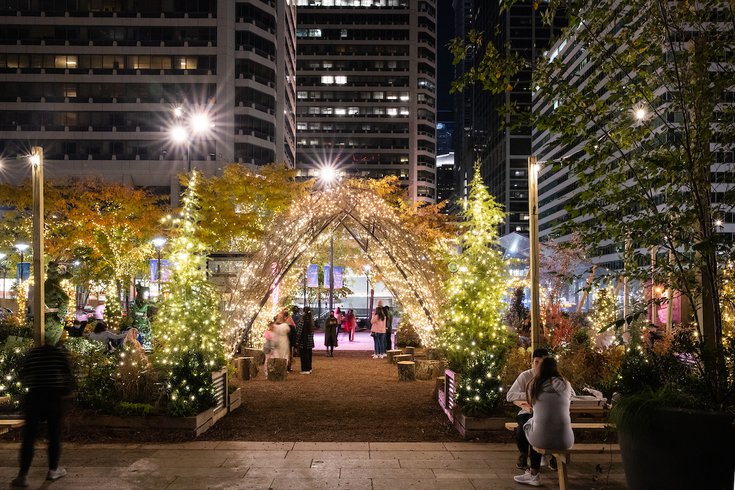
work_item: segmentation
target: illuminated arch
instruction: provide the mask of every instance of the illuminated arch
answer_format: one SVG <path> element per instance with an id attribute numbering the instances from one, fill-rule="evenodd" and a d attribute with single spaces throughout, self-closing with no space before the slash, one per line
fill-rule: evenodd
<path id="1" fill-rule="evenodd" d="M 323 234 L 329 234 L 341 227 L 346 229 L 381 276 L 386 286 L 403 307 L 403 313 L 416 330 L 424 345 L 433 345 L 440 325 L 440 310 L 442 287 L 440 259 L 400 218 L 399 213 L 373 190 L 350 182 L 334 188 L 315 191 L 295 203 L 271 225 L 258 250 L 244 261 L 225 305 L 227 323 L 225 338 L 229 352 L 234 352 L 240 342 L 249 338 L 251 344 L 259 346 L 270 311 L 265 308 L 277 287 L 295 279 L 305 267 L 309 257 L 307 252 Z"/>

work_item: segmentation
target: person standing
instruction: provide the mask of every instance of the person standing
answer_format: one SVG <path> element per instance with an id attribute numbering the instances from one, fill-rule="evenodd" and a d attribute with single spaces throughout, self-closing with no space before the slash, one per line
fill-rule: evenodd
<path id="1" fill-rule="evenodd" d="M 333 311 L 330 311 L 327 319 L 325 323 L 324 340 L 324 344 L 327 349 L 327 357 L 333 357 L 334 353 L 334 348 L 338 346 L 337 336 L 338 326 L 338 321 L 335 316 Z"/>
<path id="2" fill-rule="evenodd" d="M 291 328 L 287 321 L 287 317 L 290 321 L 290 317 L 286 311 L 282 311 L 275 317 L 275 324 L 273 328 L 273 332 L 275 335 L 275 351 L 273 357 L 285 359 L 288 361 L 289 357 L 290 347 L 291 344 L 289 338 L 291 334 Z"/>
<path id="3" fill-rule="evenodd" d="M 552 450 L 568 450 L 574 445 L 574 435 L 571 427 L 570 404 L 573 393 L 570 383 L 559 374 L 556 360 L 551 357 L 545 357 L 542 361 L 535 376 L 528 385 L 526 391 L 526 398 L 531 406 L 534 414 L 524 425 L 522 429 L 529 443 L 530 457 L 530 468 L 522 475 L 515 476 L 514 480 L 518 483 L 536 486 L 540 485 L 540 469 L 542 455 L 534 450 L 534 446 Z"/>
<path id="4" fill-rule="evenodd" d="M 348 338 L 350 342 L 353 342 L 354 340 L 355 331 L 357 327 L 357 321 L 353 310 L 349 310 L 347 317 L 347 321 L 346 321 L 348 332 Z"/>
<path id="5" fill-rule="evenodd" d="M 25 422 L 23 429 L 20 456 L 20 467 L 18 475 L 10 484 L 14 487 L 28 487 L 27 477 L 34 455 L 34 447 L 40 423 L 45 419 L 47 423 L 48 451 L 48 471 L 46 479 L 53 481 L 63 477 L 68 472 L 59 466 L 61 447 L 62 423 L 64 415 L 65 398 L 69 396 L 74 388 L 74 377 L 67 353 L 56 345 L 62 333 L 61 326 L 48 324 L 45 335 L 45 345 L 31 349 L 22 362 L 19 372 L 19 377 L 23 385 L 27 390 L 22 404 Z"/>
<path id="6" fill-rule="evenodd" d="M 289 327 L 288 341 L 289 345 L 288 348 L 287 371 L 292 373 L 292 361 L 294 356 L 294 352 L 296 348 L 296 326 L 297 324 L 291 313 L 289 314 L 288 310 L 284 309 L 281 314 L 285 322 Z M 297 313 L 299 308 L 294 307 Z"/>
<path id="7" fill-rule="evenodd" d="M 384 314 L 386 318 L 386 333 L 385 338 L 386 340 L 385 351 L 392 349 L 392 339 L 393 325 L 392 327 L 393 315 L 390 306 L 385 305 L 384 308 Z"/>
<path id="8" fill-rule="evenodd" d="M 386 321 L 385 315 L 383 307 L 379 305 L 372 316 L 371 321 L 371 334 L 374 339 L 374 353 L 373 358 L 382 358 L 386 357 L 385 343 Z"/>
<path id="9" fill-rule="evenodd" d="M 95 308 L 94 319 L 99 321 L 104 320 L 104 316 L 105 308 L 106 305 L 104 301 L 101 301 Z"/>
<path id="10" fill-rule="evenodd" d="M 314 326 L 313 317 L 310 308 L 305 307 L 303 316 L 299 320 L 297 324 L 297 345 L 300 351 L 301 374 L 306 375 L 311 374 L 312 370 L 312 365 L 314 342 L 314 333 L 313 335 Z"/>

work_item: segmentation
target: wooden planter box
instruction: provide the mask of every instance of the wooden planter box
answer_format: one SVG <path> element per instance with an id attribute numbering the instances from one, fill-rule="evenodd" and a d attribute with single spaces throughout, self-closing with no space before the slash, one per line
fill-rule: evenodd
<path id="1" fill-rule="evenodd" d="M 464 439 L 471 439 L 491 432 L 504 431 L 505 427 L 504 424 L 508 421 L 507 417 L 473 417 L 467 416 L 458 409 L 456 409 L 453 425 L 458 431 Z"/>
<path id="2" fill-rule="evenodd" d="M 229 399 L 228 412 L 231 412 L 240 407 L 242 403 L 242 392 L 241 388 L 237 388 L 236 390 L 229 394 Z"/>
<path id="3" fill-rule="evenodd" d="M 209 409 L 191 417 L 176 417 L 155 415 L 149 416 L 132 416 L 98 415 L 94 417 L 90 417 L 77 421 L 81 425 L 96 427 L 101 427 L 109 429 L 135 429 L 139 430 L 150 429 L 165 429 L 188 432 L 196 437 L 205 432 L 214 424 L 213 415 L 215 410 Z"/>

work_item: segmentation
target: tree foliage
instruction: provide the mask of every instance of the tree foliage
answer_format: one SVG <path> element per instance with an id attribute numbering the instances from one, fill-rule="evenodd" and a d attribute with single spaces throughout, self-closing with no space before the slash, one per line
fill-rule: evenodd
<path id="1" fill-rule="evenodd" d="M 463 376 L 457 391 L 457 402 L 466 412 L 483 412 L 493 409 L 502 398 L 499 376 L 509 345 L 509 334 L 503 322 L 504 303 L 503 298 L 507 288 L 507 269 L 498 242 L 498 224 L 504 220 L 504 213 L 484 185 L 479 171 L 476 167 L 469 189 L 469 196 L 458 241 L 459 253 L 448 259 L 456 265 L 456 272 L 447 280 L 445 329 L 442 335 L 442 344 L 449 354 L 450 367 Z"/>

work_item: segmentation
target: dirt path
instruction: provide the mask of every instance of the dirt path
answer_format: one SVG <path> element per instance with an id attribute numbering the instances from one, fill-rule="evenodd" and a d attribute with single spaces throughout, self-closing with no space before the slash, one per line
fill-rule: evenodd
<path id="1" fill-rule="evenodd" d="M 315 352 L 313 374 L 300 376 L 298 358 L 294 362 L 294 371 L 285 382 L 268 382 L 260 372 L 258 379 L 242 383 L 243 395 L 243 407 L 227 416 L 200 438 L 206 440 L 304 441 L 455 441 L 460 439 L 432 397 L 434 381 L 398 382 L 396 366 L 383 359 L 372 359 L 369 352 L 353 352 L 337 351 L 334 358 L 325 357 L 324 352 Z"/>

